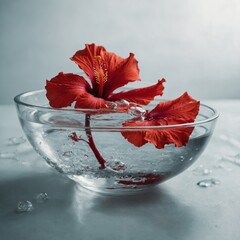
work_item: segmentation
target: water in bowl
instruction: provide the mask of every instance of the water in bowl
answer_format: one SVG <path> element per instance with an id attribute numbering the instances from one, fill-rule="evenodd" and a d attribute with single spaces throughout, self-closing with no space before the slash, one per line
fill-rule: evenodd
<path id="1" fill-rule="evenodd" d="M 158 149 L 151 144 L 146 144 L 140 148 L 136 147 L 130 143 L 121 135 L 121 131 L 115 126 L 121 126 L 121 122 L 125 121 L 130 117 L 125 114 L 101 114 L 92 116 L 91 125 L 93 127 L 91 131 L 97 148 L 103 157 L 107 162 L 105 169 L 100 169 L 97 161 L 91 149 L 87 143 L 87 136 L 85 130 L 85 114 L 74 113 L 65 115 L 56 111 L 32 111 L 25 114 L 28 118 L 20 119 L 23 127 L 28 139 L 35 149 L 46 161 L 51 166 L 88 189 L 105 193 L 118 194 L 118 190 L 124 191 L 128 193 L 134 191 L 143 191 L 149 189 L 149 186 L 154 186 L 183 171 L 191 165 L 202 152 L 208 141 L 210 134 L 204 126 L 196 126 L 187 145 L 183 147 L 176 147 L 173 145 L 166 145 L 164 149 Z M 76 142 L 70 137 L 73 132 L 83 140 Z M 98 128 L 103 123 L 106 128 Z"/>

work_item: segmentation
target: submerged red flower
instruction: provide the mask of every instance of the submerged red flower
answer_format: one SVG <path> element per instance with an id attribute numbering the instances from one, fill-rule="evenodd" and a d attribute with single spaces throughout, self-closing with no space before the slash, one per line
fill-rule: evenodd
<path id="1" fill-rule="evenodd" d="M 194 122 L 195 119 L 199 111 L 200 102 L 195 100 L 186 93 L 185 92 L 182 96 L 174 100 L 159 103 L 154 109 L 146 113 L 143 120 L 137 120 L 124 123 L 123 126 L 145 126 L 143 127 L 152 126 L 157 126 L 181 124 Z M 138 147 L 140 147 L 147 143 L 151 143 L 155 145 L 156 148 L 164 148 L 165 144 L 175 144 L 175 146 L 180 147 L 186 145 L 192 132 L 194 127 L 183 127 L 168 128 L 160 129 L 152 129 L 128 131 L 123 131 L 122 134 L 128 141 Z"/>
<path id="2" fill-rule="evenodd" d="M 130 53 L 129 57 L 125 59 L 120 57 L 113 53 L 107 52 L 105 48 L 101 46 L 97 46 L 94 44 L 86 44 L 85 49 L 77 51 L 71 59 L 73 61 L 82 69 L 91 81 L 91 85 L 86 81 L 84 77 L 70 73 L 60 73 L 49 81 L 47 79 L 46 83 L 47 97 L 51 106 L 58 108 L 70 106 L 75 102 L 75 108 L 92 108 L 97 109 L 102 108 L 106 108 L 108 102 L 113 101 L 124 100 L 138 104 L 145 105 L 154 99 L 155 96 L 163 94 L 164 87 L 163 86 L 164 79 L 160 80 L 154 85 L 148 87 L 114 93 L 115 90 L 133 81 L 140 80 L 139 73 L 138 63 L 133 53 Z"/>

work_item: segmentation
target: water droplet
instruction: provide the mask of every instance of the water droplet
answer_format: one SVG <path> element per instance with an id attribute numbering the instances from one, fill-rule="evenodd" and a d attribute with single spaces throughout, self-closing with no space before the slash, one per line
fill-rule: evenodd
<path id="1" fill-rule="evenodd" d="M 200 181 L 196 184 L 200 187 L 207 188 L 209 187 L 213 187 L 212 186 L 220 184 L 220 181 L 216 179 L 205 179 Z"/>
<path id="2" fill-rule="evenodd" d="M 49 198 L 48 199 L 48 194 L 46 193 L 39 193 L 35 198 L 35 199 L 38 203 L 42 203 L 48 200 Z"/>
<path id="3" fill-rule="evenodd" d="M 86 154 L 84 154 L 84 159 L 88 159 L 89 156 Z"/>
<path id="4" fill-rule="evenodd" d="M 26 142 L 26 139 L 23 137 L 11 137 L 13 138 L 9 138 L 8 141 L 8 145 L 19 145 Z"/>
<path id="5" fill-rule="evenodd" d="M 230 137 L 224 134 L 220 134 L 222 135 L 219 135 L 219 138 L 224 141 L 225 141 L 230 145 L 237 147 L 239 147 L 240 143 L 238 139 Z"/>
<path id="6" fill-rule="evenodd" d="M 0 159 L 16 159 L 16 152 L 0 152 Z"/>
<path id="7" fill-rule="evenodd" d="M 239 153 L 235 155 L 226 156 L 222 157 L 222 161 L 230 162 L 238 166 L 240 166 L 240 153 Z"/>
<path id="8" fill-rule="evenodd" d="M 33 209 L 33 204 L 29 201 L 22 201 L 18 202 L 16 211 L 19 213 L 29 212 L 33 211 L 34 207 Z"/>
<path id="9" fill-rule="evenodd" d="M 139 106 L 132 106 L 128 112 L 129 114 L 137 117 L 141 117 L 145 115 L 146 111 L 145 109 Z"/>
<path id="10" fill-rule="evenodd" d="M 220 164 L 215 165 L 214 168 L 217 169 L 222 169 L 228 171 L 232 171 L 232 169 L 228 167 L 223 164 L 220 163 Z"/>
<path id="11" fill-rule="evenodd" d="M 197 167 L 192 170 L 193 174 L 196 175 L 200 176 L 207 175 L 211 174 L 212 172 L 212 170 L 206 168 L 202 165 L 201 165 Z"/>

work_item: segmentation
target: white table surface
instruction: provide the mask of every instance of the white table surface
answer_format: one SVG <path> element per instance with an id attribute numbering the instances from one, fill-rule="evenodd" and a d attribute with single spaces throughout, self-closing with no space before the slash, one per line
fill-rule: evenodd
<path id="1" fill-rule="evenodd" d="M 153 192 L 143 195 L 116 197 L 102 196 L 83 189 L 76 184 L 57 173 L 45 164 L 44 160 L 35 153 L 28 143 L 16 146 L 8 145 L 8 139 L 12 137 L 19 137 L 23 135 L 14 106 L 0 106 L 1 117 L 0 124 L 0 154 L 15 153 L 16 159 L 0 157 L 0 240 L 23 239 L 28 240 L 59 240 L 66 239 L 77 240 L 100 239 L 104 240 L 113 239 L 127 239 L 148 240 L 159 239 L 168 240 L 172 239 L 183 240 L 240 240 L 240 100 L 221 100 L 219 101 L 205 101 L 210 105 L 217 108 L 220 113 L 220 117 L 217 124 L 214 135 L 206 150 L 193 166 L 174 178 L 162 183 Z M 15 211 L 17 203 L 25 200 L 33 201 L 35 208 L 31 213 L 25 213 L 17 214 Z M 213 178 L 220 180 L 220 184 L 209 188 L 202 188 L 196 185 L 199 180 Z M 33 199 L 40 192 L 47 192 L 49 200 L 41 204 L 36 204 Z M 201 165 L 212 172 L 208 175 L 196 175 L 195 169 Z"/>

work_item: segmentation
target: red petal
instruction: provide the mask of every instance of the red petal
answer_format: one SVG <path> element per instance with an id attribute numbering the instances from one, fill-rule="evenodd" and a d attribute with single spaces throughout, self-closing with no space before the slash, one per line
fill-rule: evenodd
<path id="1" fill-rule="evenodd" d="M 78 65 L 80 69 L 82 69 L 93 83 L 94 83 L 94 74 L 93 69 L 94 61 L 94 57 L 101 54 L 106 51 L 104 47 L 102 46 L 97 46 L 94 44 L 86 44 L 85 47 L 86 45 L 85 49 L 77 51 L 71 59 L 73 61 Z"/>
<path id="2" fill-rule="evenodd" d="M 131 90 L 124 92 L 126 91 L 124 91 L 114 94 L 109 98 L 107 99 L 115 101 L 123 99 L 128 101 L 142 105 L 146 105 L 150 103 L 154 98 L 154 97 L 160 95 L 160 97 L 163 93 L 164 88 L 163 84 L 165 81 L 165 79 L 161 79 L 163 80 L 159 80 L 157 84 L 153 85 L 148 87 Z"/>
<path id="3" fill-rule="evenodd" d="M 46 95 L 49 101 L 50 106 L 57 108 L 60 108 L 70 106 L 77 98 L 78 97 L 84 93 L 92 91 L 91 90 L 90 86 L 88 83 L 83 77 L 73 74 L 69 73 L 65 74 L 61 72 L 56 76 L 49 81 L 47 79 L 46 83 L 46 87 L 45 87 L 47 91 Z"/>
<path id="4" fill-rule="evenodd" d="M 78 97 L 78 98 L 76 102 L 75 108 L 93 109 L 107 108 L 106 107 L 107 101 L 104 100 L 104 99 L 93 96 L 93 95 L 86 92 L 85 93 Z"/>
<path id="5" fill-rule="evenodd" d="M 183 95 L 178 98 L 174 100 L 159 103 L 154 109 L 147 114 L 147 119 L 153 119 L 163 121 L 163 124 L 173 124 L 186 123 L 193 122 L 195 119 L 199 111 L 200 102 L 193 99 L 186 91 Z"/>
<path id="6" fill-rule="evenodd" d="M 107 97 L 116 89 L 121 87 L 125 85 L 130 82 L 137 81 L 135 80 L 140 80 L 138 64 L 138 62 L 135 58 L 133 53 L 130 53 L 129 57 L 125 59 L 122 58 L 112 53 L 105 52 L 104 54 L 105 56 L 103 57 L 108 64 L 109 77 L 107 82 L 106 82 L 104 91 L 105 95 L 103 96 Z"/>
<path id="7" fill-rule="evenodd" d="M 182 96 L 174 100 L 160 103 L 151 111 L 147 113 L 144 121 L 137 121 L 127 122 L 122 125 L 124 126 L 156 126 L 177 124 L 190 123 L 194 121 L 199 111 L 200 102 L 193 99 L 186 92 Z M 129 131 L 123 131 L 122 134 L 128 141 L 135 145 L 139 147 L 143 145 L 147 142 L 154 144 L 156 148 L 164 148 L 164 144 L 175 144 L 175 146 L 180 147 L 186 145 L 192 132 L 195 127 L 180 127 L 178 128 L 170 128 L 149 130 Z"/>
<path id="8" fill-rule="evenodd" d="M 146 131 L 138 130 L 135 130 L 131 131 L 122 131 L 121 133 L 124 137 L 125 138 L 131 143 L 135 145 L 136 147 L 140 147 L 144 145 L 148 142 L 145 138 Z M 123 126 L 144 126 L 142 125 L 138 125 L 137 122 L 127 122 L 129 123 L 124 123 Z"/>
<path id="9" fill-rule="evenodd" d="M 179 147 L 184 146 L 188 143 L 189 137 L 192 132 L 194 128 L 195 127 L 187 127 L 183 128 L 175 128 L 171 129 L 159 130 L 146 131 L 145 139 L 155 145 L 156 148 L 164 148 L 164 145 L 167 144 L 175 144 L 175 146 Z"/>
<path id="10" fill-rule="evenodd" d="M 104 82 L 103 96 L 106 100 L 110 94 L 116 89 L 123 86 L 129 82 L 135 81 L 140 79 L 139 74 L 138 61 L 134 58 L 134 54 L 130 53 L 129 57 L 125 59 L 120 57 L 113 53 L 106 51 L 104 47 L 100 46 L 96 46 L 95 44 L 86 44 L 85 49 L 77 51 L 71 59 L 85 72 L 92 82 L 93 88 L 95 89 L 99 88 L 94 75 L 95 60 L 96 62 L 96 56 L 100 56 L 104 69 L 103 69 L 107 76 L 107 80 L 108 81 Z"/>

